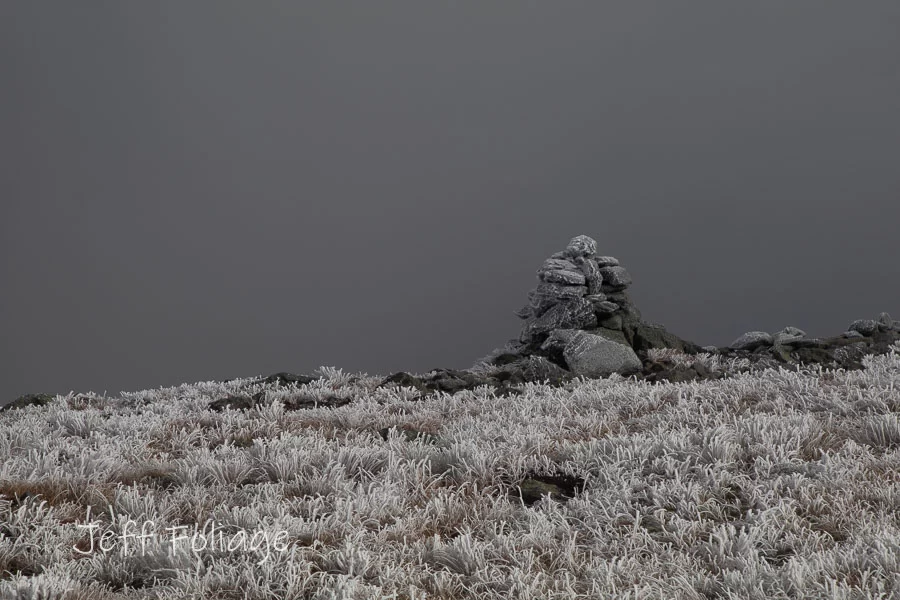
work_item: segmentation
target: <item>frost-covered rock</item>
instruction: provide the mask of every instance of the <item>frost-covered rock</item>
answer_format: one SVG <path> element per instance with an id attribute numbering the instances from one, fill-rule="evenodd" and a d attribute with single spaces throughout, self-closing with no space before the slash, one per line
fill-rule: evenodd
<path id="1" fill-rule="evenodd" d="M 759 331 L 751 331 L 743 334 L 728 346 L 733 349 L 746 350 L 752 350 L 763 345 L 772 345 L 774 342 L 773 336 L 767 332 Z"/>
<path id="2" fill-rule="evenodd" d="M 565 255 L 572 258 L 583 257 L 589 257 L 594 255 L 596 251 L 596 241 L 585 235 L 580 235 L 571 239 L 565 251 Z"/>
<path id="3" fill-rule="evenodd" d="M 630 346 L 611 341 L 603 337 L 584 332 L 578 332 L 565 346 L 563 353 L 566 363 L 573 374 L 588 377 L 606 377 L 613 373 L 628 374 L 634 373 L 640 370 L 642 366 L 642 362 Z"/>
<path id="4" fill-rule="evenodd" d="M 529 342 L 539 335 L 548 333 L 555 329 L 566 328 L 573 328 L 577 329 L 596 326 L 597 318 L 594 313 L 592 303 L 582 298 L 560 303 L 554 305 L 539 317 L 529 321 L 521 333 L 520 340 L 525 343 Z"/>
<path id="5" fill-rule="evenodd" d="M 860 319 L 852 322 L 848 328 L 848 331 L 856 331 L 865 336 L 870 336 L 878 330 L 878 321 L 871 319 Z"/>
<path id="6" fill-rule="evenodd" d="M 775 345 L 779 345 L 789 341 L 799 340 L 805 337 L 806 333 L 798 328 L 794 327 L 788 326 L 773 335 L 773 342 Z"/>
<path id="7" fill-rule="evenodd" d="M 559 337 L 550 338 L 556 330 L 587 330 L 604 339 L 625 347 L 628 359 L 623 364 L 626 369 L 633 368 L 633 356 L 642 357 L 647 350 L 653 348 L 674 348 L 691 353 L 700 352 L 699 346 L 681 339 L 667 331 L 661 326 L 645 322 L 626 292 L 632 281 L 631 276 L 615 257 L 596 255 L 597 242 L 584 234 L 571 239 L 565 250 L 551 254 L 537 271 L 538 285 L 528 293 L 528 303 L 513 314 L 524 321 L 518 340 L 523 346 L 522 355 L 540 355 L 562 368 L 567 367 Z M 604 371 L 593 367 L 585 367 L 587 372 Z"/>
<path id="8" fill-rule="evenodd" d="M 619 261 L 617 258 L 610 256 L 598 256 L 593 259 L 599 267 L 604 267 L 619 266 Z"/>
<path id="9" fill-rule="evenodd" d="M 582 286 L 586 285 L 586 279 L 583 273 L 579 270 L 570 270 L 557 269 L 553 270 L 540 271 L 540 276 L 541 280 L 547 283 L 554 283 L 562 285 L 577 286 Z"/>
<path id="10" fill-rule="evenodd" d="M 603 285 L 610 288 L 619 288 L 623 289 L 632 284 L 632 278 L 625 268 L 618 266 L 608 266 L 599 268 L 599 272 L 603 279 Z"/>

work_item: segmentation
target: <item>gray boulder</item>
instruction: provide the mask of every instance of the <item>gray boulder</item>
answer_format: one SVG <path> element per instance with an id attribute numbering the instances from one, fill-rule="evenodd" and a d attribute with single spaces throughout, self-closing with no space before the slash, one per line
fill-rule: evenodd
<path id="1" fill-rule="evenodd" d="M 553 330 L 541 344 L 541 349 L 548 352 L 557 351 L 561 351 L 574 339 L 582 332 L 576 329 L 557 329 Z"/>
<path id="2" fill-rule="evenodd" d="M 618 373 L 625 375 L 640 371 L 642 366 L 641 360 L 629 346 L 611 341 L 603 337 L 584 332 L 578 332 L 564 348 L 563 355 L 570 371 L 575 375 L 589 377 L 606 377 L 613 373 Z"/>
<path id="3" fill-rule="evenodd" d="M 864 336 L 870 336 L 878 330 L 878 322 L 871 319 L 861 319 L 852 322 L 847 331 L 856 331 L 860 333 Z"/>
<path id="4" fill-rule="evenodd" d="M 858 331 L 854 330 L 848 330 L 842 334 L 842 337 L 849 338 L 860 338 L 865 337 L 863 334 Z"/>
<path id="5" fill-rule="evenodd" d="M 619 261 L 617 258 L 609 256 L 596 256 L 593 261 L 597 263 L 598 267 L 606 267 L 619 266 Z"/>
<path id="6" fill-rule="evenodd" d="M 780 345 L 792 341 L 801 339 L 805 337 L 806 333 L 798 328 L 789 326 L 773 335 L 773 343 L 776 345 Z"/>
<path id="7" fill-rule="evenodd" d="M 599 303 L 609 299 L 605 293 L 598 293 L 592 294 L 588 294 L 584 296 L 585 299 L 593 303 Z"/>
<path id="8" fill-rule="evenodd" d="M 539 317 L 551 307 L 561 302 L 581 298 L 585 295 L 587 288 L 584 286 L 570 286 L 553 283 L 542 283 L 529 293 L 529 302 L 534 316 Z"/>
<path id="9" fill-rule="evenodd" d="M 597 335 L 616 343 L 631 347 L 630 343 L 626 337 L 623 331 L 604 327 L 597 327 L 599 328 L 587 329 L 584 331 L 590 334 Z"/>
<path id="10" fill-rule="evenodd" d="M 883 330 L 887 330 L 891 329 L 895 327 L 895 323 L 888 312 L 883 312 L 878 315 L 877 321 L 879 326 L 879 329 Z"/>
<path id="11" fill-rule="evenodd" d="M 743 334 L 730 344 L 729 348 L 741 350 L 752 350 L 763 345 L 771 346 L 774 342 L 773 336 L 766 332 L 758 331 L 752 331 Z"/>
<path id="12" fill-rule="evenodd" d="M 548 258 L 537 272 L 539 276 L 543 272 L 553 270 L 578 270 L 579 266 L 576 262 L 572 260 L 553 258 Z"/>
<path id="13" fill-rule="evenodd" d="M 607 300 L 597 302 L 592 302 L 593 309 L 596 314 L 600 315 L 611 315 L 620 309 L 619 305 Z"/>
<path id="14" fill-rule="evenodd" d="M 565 256 L 574 258 L 581 257 L 590 257 L 596 253 L 596 241 L 585 235 L 580 235 L 571 239 L 565 251 Z"/>
<path id="15" fill-rule="evenodd" d="M 539 276 L 542 281 L 548 283 L 553 283 L 570 286 L 582 286 L 586 285 L 586 279 L 584 274 L 579 270 L 570 270 L 556 269 L 552 270 L 541 271 Z"/>
<path id="16" fill-rule="evenodd" d="M 540 316 L 527 322 L 520 335 L 520 340 L 524 343 L 529 343 L 536 337 L 542 334 L 548 333 L 555 329 L 566 328 L 577 329 L 596 326 L 597 320 L 592 304 L 583 298 L 557 303 Z"/>
<path id="17" fill-rule="evenodd" d="M 598 268 L 603 280 L 603 285 L 611 289 L 617 288 L 622 289 L 628 286 L 632 283 L 632 279 L 629 273 L 621 266 L 608 266 Z"/>
<path id="18" fill-rule="evenodd" d="M 585 277 L 585 283 L 588 295 L 599 294 L 603 279 L 599 271 L 599 268 L 595 261 L 589 258 L 579 257 L 574 259 L 579 269 Z"/>

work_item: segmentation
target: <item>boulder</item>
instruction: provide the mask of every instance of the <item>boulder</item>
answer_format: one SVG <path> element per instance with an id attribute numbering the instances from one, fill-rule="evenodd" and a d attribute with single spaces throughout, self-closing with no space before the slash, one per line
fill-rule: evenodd
<path id="1" fill-rule="evenodd" d="M 805 332 L 795 327 L 788 326 L 773 335 L 773 343 L 776 345 L 780 345 L 792 341 L 801 339 L 806 336 Z"/>
<path id="2" fill-rule="evenodd" d="M 619 261 L 617 258 L 609 256 L 595 256 L 594 261 L 600 267 L 608 267 L 619 266 Z"/>
<path id="3" fill-rule="evenodd" d="M 848 328 L 848 331 L 856 331 L 860 333 L 864 336 L 870 336 L 879 330 L 878 321 L 871 319 L 860 319 L 852 322 Z"/>
<path id="4" fill-rule="evenodd" d="M 597 327 L 599 328 L 587 329 L 584 332 L 603 337 L 613 342 L 628 346 L 630 347 L 630 343 L 623 332 L 620 330 L 611 329 L 606 327 Z"/>
<path id="5" fill-rule="evenodd" d="M 530 305 L 533 311 L 534 317 L 539 317 L 550 308 L 556 304 L 569 300 L 573 300 L 584 297 L 587 291 L 587 286 L 571 286 L 545 282 L 540 284 L 533 290 L 529 294 Z"/>
<path id="6" fill-rule="evenodd" d="M 883 312 L 878 315 L 877 321 L 880 330 L 887 330 L 891 329 L 895 327 L 895 323 L 888 312 Z"/>
<path id="7" fill-rule="evenodd" d="M 600 273 L 598 265 L 594 261 L 584 257 L 579 257 L 574 259 L 579 269 L 584 276 L 588 295 L 594 295 L 599 294 L 603 281 L 602 275 Z"/>
<path id="8" fill-rule="evenodd" d="M 533 340 L 540 335 L 548 333 L 555 329 L 568 328 L 577 329 L 596 326 L 597 320 L 592 304 L 583 298 L 556 304 L 539 317 L 529 321 L 521 333 L 520 340 L 526 343 Z"/>
<path id="9" fill-rule="evenodd" d="M 564 250 L 565 256 L 573 258 L 584 257 L 590 257 L 594 255 L 596 251 L 596 241 L 585 235 L 580 235 L 571 239 L 565 251 Z"/>
<path id="10" fill-rule="evenodd" d="M 766 332 L 758 331 L 752 331 L 743 334 L 730 344 L 730 348 L 742 350 L 752 350 L 761 346 L 771 346 L 774 342 L 773 336 Z"/>
<path id="11" fill-rule="evenodd" d="M 632 280 L 630 275 L 622 266 L 608 266 L 599 268 L 599 272 L 603 280 L 603 285 L 615 289 L 623 289 L 631 284 Z"/>
<path id="12" fill-rule="evenodd" d="M 553 351 L 557 350 L 561 351 L 574 339 L 580 335 L 582 331 L 576 329 L 566 328 L 560 328 L 552 331 L 542 343 L 540 349 L 546 351 Z"/>
<path id="13" fill-rule="evenodd" d="M 558 269 L 554 270 L 540 271 L 540 279 L 544 282 L 572 286 L 581 286 L 586 285 L 586 279 L 584 274 L 579 270 L 569 270 Z"/>
<path id="14" fill-rule="evenodd" d="M 605 377 L 615 372 L 625 375 L 640 371 L 642 363 L 631 347 L 611 341 L 601 336 L 590 334 L 582 331 L 572 338 L 563 350 L 563 355 L 570 371 L 576 375 L 590 377 Z"/>
<path id="15" fill-rule="evenodd" d="M 607 315 L 613 315 L 613 314 L 620 310 L 620 306 L 613 302 L 606 300 L 602 301 L 592 301 L 593 312 L 605 319 Z"/>
<path id="16" fill-rule="evenodd" d="M 573 271 L 579 268 L 578 264 L 573 260 L 552 258 L 548 258 L 543 264 L 541 268 L 537 271 L 538 275 L 546 271 L 557 270 Z"/>

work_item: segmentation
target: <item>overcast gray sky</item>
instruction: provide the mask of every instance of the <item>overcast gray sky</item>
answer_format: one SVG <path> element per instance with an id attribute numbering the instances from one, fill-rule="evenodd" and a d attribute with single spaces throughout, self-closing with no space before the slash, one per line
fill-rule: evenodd
<path id="1" fill-rule="evenodd" d="M 700 344 L 726 345 L 744 331 L 798 326 L 811 335 L 837 335 L 853 320 L 900 310 L 897 258 L 900 187 L 900 4 L 896 0 L 848 2 L 454 2 L 22 2 L 0 5 L 0 177 L 2 256 L 0 403 L 26 393 L 121 392 L 287 371 L 307 374 L 322 365 L 373 374 L 465 367 L 518 334 L 522 322 L 512 314 L 525 303 L 542 260 L 581 233 L 597 239 L 599 253 L 616 256 L 633 276 L 632 297 L 646 318 Z"/>

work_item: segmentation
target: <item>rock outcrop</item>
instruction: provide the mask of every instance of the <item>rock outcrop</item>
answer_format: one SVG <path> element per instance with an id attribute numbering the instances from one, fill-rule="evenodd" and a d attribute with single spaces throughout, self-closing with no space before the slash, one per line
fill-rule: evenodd
<path id="1" fill-rule="evenodd" d="M 844 333 L 826 338 L 808 338 L 803 331 L 795 327 L 788 327 L 774 334 L 758 331 L 747 332 L 739 337 L 726 348 L 708 350 L 724 356 L 746 358 L 763 365 L 797 367 L 803 364 L 817 364 L 827 368 L 862 369 L 862 356 L 889 352 L 892 345 L 900 339 L 900 323 L 894 321 L 887 312 L 883 312 L 875 319 L 862 319 L 853 321 Z"/>

